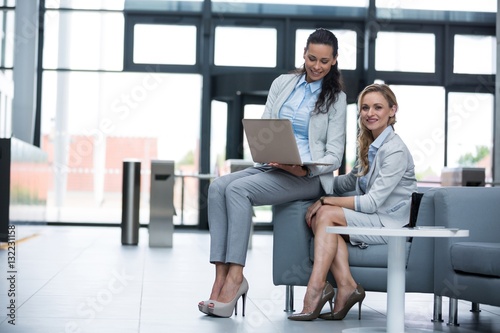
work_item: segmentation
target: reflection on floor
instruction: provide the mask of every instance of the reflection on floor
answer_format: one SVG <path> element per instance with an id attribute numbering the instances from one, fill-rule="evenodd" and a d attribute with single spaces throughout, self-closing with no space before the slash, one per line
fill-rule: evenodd
<path id="1" fill-rule="evenodd" d="M 17 241 L 14 258 L 5 248 L 0 249 L 0 265 L 4 277 L 0 281 L 0 332 L 45 333 L 73 332 L 112 333 L 201 332 L 205 333 L 234 332 L 282 333 L 307 331 L 335 333 L 347 328 L 368 327 L 386 327 L 386 294 L 369 292 L 363 304 L 361 321 L 357 319 L 357 307 L 353 308 L 343 321 L 335 322 L 320 320 L 309 322 L 291 322 L 284 311 L 284 287 L 272 284 L 272 235 L 267 232 L 256 232 L 253 237 L 252 248 L 249 252 L 245 273 L 250 285 L 247 302 L 246 316 L 237 315 L 227 319 L 206 316 L 198 311 L 197 302 L 208 297 L 213 277 L 213 267 L 208 262 L 209 235 L 205 232 L 175 231 L 173 248 L 149 248 L 148 243 L 148 231 L 141 228 L 139 246 L 121 246 L 120 228 L 16 225 Z M 481 313 L 471 313 L 469 302 L 459 302 L 459 327 L 450 327 L 443 323 L 432 323 L 433 295 L 408 293 L 406 299 L 405 323 L 407 327 L 440 332 L 500 332 L 500 308 L 481 305 Z M 295 307 L 300 311 L 305 287 L 295 287 Z M 443 299 L 443 315 L 446 322 L 448 305 L 447 299 Z M 8 267 L 8 259 L 15 259 L 14 266 Z"/>

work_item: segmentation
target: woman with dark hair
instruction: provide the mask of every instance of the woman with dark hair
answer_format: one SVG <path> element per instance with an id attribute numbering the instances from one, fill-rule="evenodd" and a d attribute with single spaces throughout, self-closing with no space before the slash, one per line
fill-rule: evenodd
<path id="1" fill-rule="evenodd" d="M 326 232 L 327 226 L 354 226 L 379 228 L 383 227 L 400 228 L 408 223 L 412 193 L 417 191 L 417 184 L 414 171 L 414 164 L 411 154 L 402 140 L 394 131 L 398 106 L 396 98 L 389 86 L 382 84 L 373 84 L 366 87 L 360 94 L 358 99 L 359 117 L 358 152 L 357 165 L 349 174 L 339 176 L 334 179 L 333 196 L 324 196 L 309 207 L 306 216 L 306 222 L 311 228 L 314 234 L 314 261 L 313 268 L 308 284 L 302 313 L 288 317 L 295 320 L 311 320 L 318 317 L 329 320 L 342 320 L 354 304 L 359 303 L 359 319 L 361 315 L 361 305 L 365 297 L 365 292 L 362 286 L 356 283 L 350 272 L 346 242 L 364 247 L 370 244 L 387 244 L 387 237 L 358 235 L 345 236 Z M 330 269 L 337 284 L 337 293 L 333 310 L 331 301 L 332 287 L 325 280 Z M 330 312 L 319 315 L 326 301 L 330 303 Z M 340 196 L 345 192 L 356 192 L 355 196 Z"/>
<path id="2" fill-rule="evenodd" d="M 215 265 L 215 279 L 209 299 L 198 304 L 199 310 L 206 314 L 229 318 L 236 309 L 238 298 L 243 297 L 243 316 L 248 284 L 243 274 L 246 258 L 252 221 L 252 206 L 273 205 L 303 199 L 313 199 L 332 192 L 333 180 L 333 172 L 340 167 L 344 151 L 346 111 L 346 97 L 342 89 L 342 81 L 337 62 L 338 50 L 338 42 L 333 33 L 324 29 L 317 29 L 308 38 L 303 57 L 305 61 L 303 68 L 292 73 L 282 75 L 275 79 L 271 85 L 262 118 L 279 118 L 291 120 L 302 161 L 319 161 L 327 164 L 307 167 L 274 163 L 262 164 L 216 178 L 210 185 L 208 193 L 208 219 L 211 239 L 210 252 L 210 262 Z"/>

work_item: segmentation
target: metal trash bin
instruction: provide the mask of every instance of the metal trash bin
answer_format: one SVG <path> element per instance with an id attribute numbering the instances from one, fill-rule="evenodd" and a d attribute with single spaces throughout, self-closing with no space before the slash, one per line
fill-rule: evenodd
<path id="1" fill-rule="evenodd" d="M 148 229 L 149 231 L 149 247 L 173 247 L 173 230 L 174 232 L 173 217 L 175 214 L 173 199 L 173 192 L 175 180 L 174 169 L 174 161 L 151 160 L 151 167 L 150 205 L 150 220 Z"/>
<path id="2" fill-rule="evenodd" d="M 123 160 L 122 196 L 122 210 L 121 233 L 121 241 L 122 245 L 137 245 L 139 238 L 139 216 L 140 194 L 140 177 L 141 163 L 139 160 L 131 159 Z"/>

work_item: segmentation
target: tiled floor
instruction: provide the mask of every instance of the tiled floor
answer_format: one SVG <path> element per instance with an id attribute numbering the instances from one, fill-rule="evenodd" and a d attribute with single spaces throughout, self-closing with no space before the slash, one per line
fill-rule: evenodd
<path id="1" fill-rule="evenodd" d="M 3 277 L 0 281 L 0 332 L 45 333 L 82 332 L 101 333 L 114 333 L 139 332 L 144 333 L 185 332 L 202 333 L 237 332 L 281 333 L 306 331 L 336 333 L 346 328 L 369 327 L 385 327 L 385 320 L 386 293 L 368 293 L 362 307 L 362 320 L 357 320 L 357 309 L 353 308 L 344 321 L 332 322 L 318 319 L 312 322 L 295 322 L 288 320 L 284 309 L 284 287 L 272 285 L 272 235 L 266 232 L 255 232 L 253 238 L 253 246 L 249 253 L 245 274 L 250 284 L 245 317 L 238 315 L 227 319 L 205 316 L 197 310 L 197 303 L 208 296 L 213 276 L 213 268 L 208 262 L 209 235 L 205 232 L 175 231 L 173 248 L 149 248 L 148 243 L 148 230 L 141 229 L 139 246 L 121 246 L 120 228 L 41 226 L 16 225 L 16 237 L 15 274 L 9 273 L 7 248 L 0 249 L 0 265 Z M 406 327 L 441 332 L 500 332 L 500 308 L 482 305 L 480 314 L 470 312 L 470 302 L 459 302 L 459 327 L 450 327 L 443 323 L 430 322 L 433 312 L 432 295 L 406 294 Z M 295 305 L 301 309 L 304 286 L 295 289 Z M 15 300 L 15 326 L 9 323 L 9 303 Z M 9 275 L 15 275 L 15 298 L 8 295 L 10 287 Z M 447 320 L 447 300 L 443 298 L 443 317 Z"/>

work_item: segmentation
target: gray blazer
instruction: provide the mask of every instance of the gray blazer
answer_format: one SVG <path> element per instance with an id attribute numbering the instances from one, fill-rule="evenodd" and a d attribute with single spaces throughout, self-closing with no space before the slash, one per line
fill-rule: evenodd
<path id="1" fill-rule="evenodd" d="M 334 193 L 340 195 L 346 192 L 355 190 L 358 195 L 356 199 L 355 211 L 371 214 L 377 214 L 385 227 L 398 228 L 402 227 L 408 223 L 409 219 L 411 199 L 411 194 L 417 191 L 417 184 L 414 171 L 414 164 L 412 156 L 404 143 L 398 135 L 392 132 L 388 136 L 378 151 L 370 168 L 367 174 L 367 186 L 366 193 L 363 193 L 359 186 L 359 178 L 356 177 L 357 169 L 355 168 L 348 174 L 339 176 L 335 178 L 334 187 Z"/>
<path id="2" fill-rule="evenodd" d="M 309 146 L 312 158 L 315 161 L 331 163 L 331 165 L 325 166 L 310 166 L 310 177 L 319 176 L 324 192 L 331 195 L 333 187 L 333 172 L 339 168 L 341 164 L 344 151 L 345 141 L 346 115 L 346 95 L 342 91 L 338 96 L 338 100 L 332 105 L 326 114 L 321 113 L 312 115 L 310 119 L 308 132 L 309 136 Z M 301 75 L 293 74 L 283 74 L 276 78 L 271 85 L 262 118 L 278 118 L 280 109 L 292 92 Z"/>

